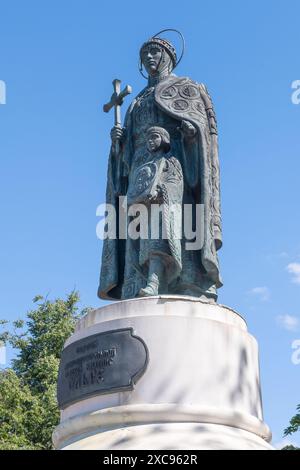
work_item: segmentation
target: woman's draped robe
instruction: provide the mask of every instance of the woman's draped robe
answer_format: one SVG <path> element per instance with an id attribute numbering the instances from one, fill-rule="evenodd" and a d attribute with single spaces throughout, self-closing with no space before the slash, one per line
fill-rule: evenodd
<path id="1" fill-rule="evenodd" d="M 186 249 L 186 240 L 183 235 L 181 242 L 181 270 L 173 281 L 160 293 L 190 295 L 199 297 L 203 296 L 216 299 L 216 288 L 222 285 L 219 270 L 217 251 L 222 246 L 219 183 L 219 167 L 216 122 L 212 102 L 205 86 L 192 81 L 188 78 L 180 78 L 170 75 L 153 87 L 146 87 L 136 98 L 128 109 L 125 120 L 125 135 L 118 157 L 111 152 L 109 158 L 107 181 L 106 202 L 114 206 L 119 220 L 119 196 L 126 196 L 130 174 L 133 168 L 142 163 L 146 152 L 146 142 L 145 135 L 148 128 L 154 126 L 164 127 L 169 133 L 171 138 L 171 152 L 181 163 L 184 179 L 183 204 L 191 204 L 193 208 L 198 204 L 202 204 L 203 210 L 202 224 L 203 242 L 201 249 L 193 250 Z M 146 286 L 146 279 L 139 268 L 140 240 L 122 239 L 117 232 L 117 239 L 105 239 L 103 243 L 102 263 L 98 296 L 105 299 L 115 299 L 132 298 L 138 295 L 140 288 Z M 179 130 L 182 120 L 189 121 L 196 129 L 196 136 L 189 140 L 185 139 Z M 195 213 L 193 223 L 195 225 Z"/>

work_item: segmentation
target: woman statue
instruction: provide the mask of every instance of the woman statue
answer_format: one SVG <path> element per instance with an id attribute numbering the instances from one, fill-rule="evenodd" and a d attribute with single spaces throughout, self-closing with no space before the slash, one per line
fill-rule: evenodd
<path id="1" fill-rule="evenodd" d="M 98 296 L 104 299 L 125 299 L 148 295 L 168 294 L 185 295 L 217 300 L 217 288 L 222 287 L 217 252 L 222 244 L 220 206 L 218 149 L 216 119 L 211 99 L 205 86 L 185 77 L 177 77 L 172 72 L 177 64 L 177 53 L 170 42 L 156 35 L 144 43 L 140 50 L 140 59 L 148 75 L 148 84 L 132 102 L 127 112 L 123 129 L 115 125 L 111 132 L 112 145 L 109 158 L 106 202 L 114 206 L 120 218 L 118 198 L 127 196 L 129 204 L 136 202 L 132 196 L 133 188 L 149 178 L 151 165 L 143 171 L 142 164 L 156 160 L 160 180 L 163 174 L 158 162 L 163 160 L 176 169 L 176 184 L 165 183 L 166 193 L 163 199 L 161 182 L 144 202 L 146 206 L 163 202 L 164 208 L 174 202 L 181 204 L 183 209 L 171 217 L 163 216 L 163 224 L 167 225 L 168 239 L 148 240 L 117 236 L 116 239 L 105 238 L 103 246 L 101 275 Z M 197 234 L 199 229 L 204 236 L 201 244 L 194 242 L 186 232 L 186 224 L 190 225 L 189 233 Z M 162 141 L 157 148 L 153 144 L 153 131 L 151 140 L 151 128 L 156 130 L 156 138 Z M 173 235 L 178 227 L 182 228 L 182 235 L 180 240 Z M 187 207 L 193 209 L 189 211 L 190 217 L 184 215 Z M 168 192 L 174 198 L 168 201 Z M 140 180 L 136 177 L 140 170 Z M 128 216 L 128 225 L 132 216 Z"/>

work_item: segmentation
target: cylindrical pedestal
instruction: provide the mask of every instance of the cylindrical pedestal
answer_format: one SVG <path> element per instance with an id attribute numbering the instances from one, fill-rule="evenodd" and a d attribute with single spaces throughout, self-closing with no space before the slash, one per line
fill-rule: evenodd
<path id="1" fill-rule="evenodd" d="M 134 336 L 142 340 L 147 351 L 147 367 L 137 379 L 132 390 L 101 392 L 68 404 L 61 412 L 61 422 L 53 434 L 54 446 L 59 449 L 252 449 L 271 449 L 269 442 L 271 438 L 270 430 L 263 421 L 260 385 L 257 342 L 247 331 L 247 327 L 243 318 L 231 309 L 217 304 L 203 302 L 198 299 L 184 296 L 160 296 L 116 302 L 90 312 L 79 321 L 75 332 L 66 343 L 65 348 L 75 342 L 99 333 L 131 329 Z"/>

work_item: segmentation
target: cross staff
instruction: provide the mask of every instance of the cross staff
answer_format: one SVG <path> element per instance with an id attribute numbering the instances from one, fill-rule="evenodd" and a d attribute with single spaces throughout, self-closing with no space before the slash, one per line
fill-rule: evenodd
<path id="1" fill-rule="evenodd" d="M 103 111 L 108 113 L 113 106 L 114 108 L 114 113 L 115 123 L 114 121 L 115 127 L 121 128 L 121 106 L 123 102 L 125 97 L 132 92 L 132 88 L 128 84 L 121 93 L 120 89 L 121 81 L 122 80 L 116 79 L 112 83 L 114 88 L 114 92 L 111 97 L 110 101 L 103 106 Z M 116 140 L 115 145 L 115 150 L 116 156 L 119 152 L 119 140 Z"/>

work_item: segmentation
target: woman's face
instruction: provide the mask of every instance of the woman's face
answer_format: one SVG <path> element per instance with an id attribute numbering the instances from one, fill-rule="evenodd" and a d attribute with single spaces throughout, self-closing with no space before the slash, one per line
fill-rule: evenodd
<path id="1" fill-rule="evenodd" d="M 151 44 L 142 49 L 141 56 L 142 62 L 146 70 L 149 75 L 155 75 L 155 72 L 156 74 L 161 61 L 162 55 L 162 51 L 160 47 L 152 44 L 151 46 Z"/>
<path id="2" fill-rule="evenodd" d="M 147 145 L 150 152 L 154 152 L 158 150 L 160 147 L 162 142 L 162 138 L 160 134 L 156 132 L 152 132 L 148 137 Z"/>

